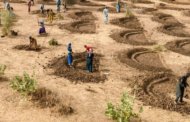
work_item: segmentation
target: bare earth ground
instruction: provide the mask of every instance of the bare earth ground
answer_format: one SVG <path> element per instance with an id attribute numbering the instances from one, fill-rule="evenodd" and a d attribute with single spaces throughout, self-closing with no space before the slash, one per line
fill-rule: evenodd
<path id="1" fill-rule="evenodd" d="M 113 122 L 103 114 L 106 107 L 106 101 L 109 100 L 112 102 L 120 101 L 120 97 L 125 86 L 129 92 L 132 86 L 128 85 L 138 81 L 145 81 L 142 79 L 148 77 L 149 72 L 120 62 L 118 55 L 122 51 L 135 48 L 142 47 L 141 45 L 135 46 L 130 43 L 120 43 L 109 36 L 118 31 L 128 30 L 132 28 L 125 28 L 109 23 L 104 25 L 102 12 L 98 10 L 103 6 L 84 6 L 76 5 L 64 13 L 60 13 L 64 16 L 64 20 L 54 20 L 52 25 L 45 21 L 48 36 L 42 37 L 38 37 L 38 30 L 37 19 L 38 15 L 34 14 L 28 14 L 26 3 L 10 3 L 14 8 L 15 12 L 19 17 L 17 22 L 14 22 L 13 30 L 20 30 L 18 37 L 10 37 L 0 38 L 0 54 L 1 60 L 0 64 L 6 64 L 8 67 L 3 78 L 0 81 L 0 122 L 82 122 Z M 106 81 L 97 83 L 89 82 L 72 82 L 67 79 L 68 78 L 52 75 L 53 69 L 47 67 L 50 61 L 56 58 L 62 57 L 67 55 L 67 45 L 70 41 L 72 44 L 73 53 L 81 53 L 85 50 L 83 46 L 86 44 L 94 47 L 94 52 L 103 55 L 100 60 L 99 69 L 102 76 L 105 73 L 109 73 Z M 66 106 L 70 106 L 74 109 L 74 113 L 70 115 L 57 116 L 57 114 L 53 114 L 49 108 L 38 108 L 31 102 L 24 99 L 16 92 L 9 87 L 9 78 L 13 77 L 16 75 L 22 75 L 24 70 L 31 74 L 35 69 L 39 87 L 44 87 L 58 94 L 57 98 L 64 102 Z M 168 50 L 165 47 L 163 52 L 159 53 L 160 57 L 158 63 L 154 58 L 158 59 L 158 55 L 139 55 L 136 57 L 137 63 L 141 63 L 145 64 L 152 63 L 156 63 L 155 67 L 164 67 L 171 70 L 171 73 L 177 77 L 186 73 L 190 63 L 190 57 Z M 145 35 L 152 44 L 152 42 L 165 45 L 168 42 L 178 39 L 189 39 L 186 37 L 179 37 L 168 35 L 159 31 L 161 24 L 151 19 L 153 15 L 151 12 L 148 14 L 140 14 L 133 10 L 137 18 L 146 32 Z M 189 122 L 190 118 L 190 114 L 183 116 L 179 111 L 165 110 L 161 108 L 153 106 L 144 106 L 144 112 L 140 115 L 142 122 Z M 75 33 L 65 28 L 60 29 L 60 23 L 68 23 L 77 21 L 66 15 L 79 11 L 80 10 L 86 10 L 92 12 L 92 15 L 95 16 L 96 20 L 91 20 L 96 26 L 96 33 Z M 181 23 L 185 26 L 185 30 L 189 31 L 190 25 L 189 16 L 184 15 L 181 11 L 165 9 L 158 9 L 158 12 L 162 12 L 173 16 Z M 27 45 L 29 42 L 28 37 L 30 35 L 36 38 L 40 46 L 45 48 L 38 52 L 14 49 L 15 46 L 20 45 Z M 174 99 L 175 95 L 175 87 L 176 81 L 174 80 L 166 83 L 167 89 L 171 86 L 167 83 L 172 83 L 172 90 L 168 93 L 164 93 Z M 109 20 L 125 17 L 124 13 L 109 13 Z M 52 38 L 56 38 L 60 45 L 56 47 L 49 46 L 48 41 Z M 112 7 L 113 2 L 106 2 L 90 0 L 92 3 L 103 4 L 109 7 Z M 139 4 L 138 2 L 137 6 L 150 8 L 150 7 L 154 8 L 154 4 Z M 160 84 L 157 88 L 152 90 L 159 95 L 159 90 L 163 89 L 164 84 Z M 49 5 L 45 5 L 45 9 L 51 8 L 55 11 L 57 6 Z M 31 10 L 37 10 L 41 7 L 39 3 L 32 7 Z M 144 102 L 139 99 L 136 102 L 135 107 L 143 103 Z M 189 109 L 190 100 L 185 98 L 186 105 Z M 174 6 L 189 8 L 190 5 L 176 5 Z M 152 48 L 152 46 L 142 46 L 146 48 Z M 152 2 L 159 2 L 159 0 L 152 0 Z M 4 7 L 1 1 L 0 8 Z M 164 2 L 165 4 L 172 5 L 174 4 Z M 129 40 L 135 38 L 134 34 Z M 123 60 L 127 59 L 125 54 Z M 149 58 L 150 58 L 149 62 L 145 61 Z M 43 17 L 38 20 L 46 19 Z M 81 27 L 85 30 L 84 26 Z"/>

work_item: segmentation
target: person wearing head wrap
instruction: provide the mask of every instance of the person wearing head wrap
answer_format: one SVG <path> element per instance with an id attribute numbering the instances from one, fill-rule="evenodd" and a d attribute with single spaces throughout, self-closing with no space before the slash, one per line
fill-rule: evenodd
<path id="1" fill-rule="evenodd" d="M 49 18 L 49 22 L 52 23 L 53 19 L 53 12 L 51 8 L 50 11 L 48 13 Z"/>
<path id="2" fill-rule="evenodd" d="M 46 33 L 45 26 L 44 25 L 44 21 L 42 20 L 39 25 L 42 27 L 39 29 L 39 34 Z"/>
<path id="3" fill-rule="evenodd" d="M 4 2 L 5 8 L 5 10 L 10 10 L 10 4 L 8 2 Z"/>
<path id="4" fill-rule="evenodd" d="M 57 2 L 57 10 L 59 13 L 60 9 L 61 1 L 59 0 Z"/>
<path id="5" fill-rule="evenodd" d="M 104 20 L 105 24 L 107 24 L 108 18 L 108 10 L 106 6 L 105 9 L 103 11 L 104 16 Z"/>
<path id="6" fill-rule="evenodd" d="M 29 36 L 30 44 L 29 43 L 29 48 L 35 48 L 36 51 L 37 49 L 37 40 L 31 36 Z"/>
<path id="7" fill-rule="evenodd" d="M 31 3 L 32 2 L 28 2 L 28 13 L 30 13 Z"/>
<path id="8" fill-rule="evenodd" d="M 177 104 L 179 97 L 180 99 L 180 101 L 182 104 L 183 100 L 184 91 L 186 91 L 186 87 L 189 86 L 187 82 L 187 79 L 190 75 L 190 73 L 188 73 L 184 76 L 180 77 L 178 83 L 176 87 L 176 98 L 174 102 L 174 104 Z"/>
<path id="9" fill-rule="evenodd" d="M 72 66 L 71 65 L 73 61 L 72 52 L 71 43 L 69 43 L 67 48 L 68 52 L 68 64 L 71 68 Z"/>
<path id="10" fill-rule="evenodd" d="M 90 72 L 92 72 L 92 68 L 94 53 L 93 55 L 92 49 L 89 49 L 88 53 L 87 54 L 87 70 Z"/>
<path id="11" fill-rule="evenodd" d="M 117 1 L 116 6 L 116 10 L 119 14 L 120 10 L 120 5 L 119 1 Z"/>
<path id="12" fill-rule="evenodd" d="M 41 13 L 43 13 L 44 8 L 44 4 L 42 4 L 40 8 Z"/>

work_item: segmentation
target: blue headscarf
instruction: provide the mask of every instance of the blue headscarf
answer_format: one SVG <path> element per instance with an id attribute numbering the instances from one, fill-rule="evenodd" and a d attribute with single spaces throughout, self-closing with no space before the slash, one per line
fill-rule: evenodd
<path id="1" fill-rule="evenodd" d="M 61 5 L 61 1 L 59 0 L 57 2 L 57 6 Z"/>
<path id="2" fill-rule="evenodd" d="M 67 49 L 68 51 L 72 51 L 71 44 L 72 43 L 69 43 Z"/>
<path id="3" fill-rule="evenodd" d="M 42 4 L 41 7 L 42 10 L 44 8 L 44 4 Z"/>

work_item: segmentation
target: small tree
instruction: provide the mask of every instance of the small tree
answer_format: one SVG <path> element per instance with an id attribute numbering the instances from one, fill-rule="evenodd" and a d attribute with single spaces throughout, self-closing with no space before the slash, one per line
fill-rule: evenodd
<path id="1" fill-rule="evenodd" d="M 52 38 L 49 42 L 50 45 L 58 45 L 58 41 L 54 38 Z"/>
<path id="2" fill-rule="evenodd" d="M 64 19 L 64 17 L 59 13 L 58 15 L 57 13 L 57 18 L 60 20 Z"/>
<path id="3" fill-rule="evenodd" d="M 153 44 L 153 51 L 163 51 L 163 45 L 159 44 L 155 44 L 154 46 Z"/>
<path id="4" fill-rule="evenodd" d="M 133 112 L 133 106 L 135 98 L 135 97 L 137 86 L 133 87 L 135 88 L 135 92 L 133 96 L 131 96 L 125 92 L 127 91 L 125 90 L 124 90 L 121 100 L 121 104 L 117 103 L 116 103 L 115 107 L 111 102 L 107 102 L 107 107 L 105 111 L 105 115 L 111 117 L 112 120 L 117 120 L 117 122 L 129 122 L 131 118 L 139 118 L 139 114 Z M 143 109 L 142 105 L 139 109 L 139 113 L 142 113 L 143 111 Z"/>
<path id="5" fill-rule="evenodd" d="M 129 7 L 127 7 L 126 12 L 127 13 L 125 13 L 127 17 L 131 17 L 131 18 L 135 17 L 133 13 L 131 11 Z"/>
<path id="6" fill-rule="evenodd" d="M 8 35 L 9 32 L 11 28 L 13 20 L 11 13 L 7 10 L 2 10 L 1 13 L 1 17 L 2 31 L 3 36 L 4 35 Z"/>
<path id="7" fill-rule="evenodd" d="M 4 74 L 5 69 L 6 71 L 7 66 L 6 65 L 2 66 L 4 65 L 0 65 L 0 77 L 1 79 Z"/>
<path id="8" fill-rule="evenodd" d="M 10 87 L 14 89 L 15 90 L 16 90 L 21 94 L 25 96 L 26 94 L 32 92 L 36 92 L 37 81 L 38 80 L 34 79 L 35 72 L 33 70 L 33 74 L 31 75 L 31 79 L 29 75 L 30 74 L 27 74 L 24 70 L 24 75 L 23 73 L 24 78 L 23 80 L 22 76 L 15 76 L 16 81 L 15 83 L 13 79 L 10 79 Z"/>

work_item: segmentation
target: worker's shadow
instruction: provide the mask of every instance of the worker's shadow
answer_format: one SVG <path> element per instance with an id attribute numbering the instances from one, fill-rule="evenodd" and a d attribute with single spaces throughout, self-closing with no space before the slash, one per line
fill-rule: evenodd
<path id="1" fill-rule="evenodd" d="M 39 45 L 36 50 L 33 48 L 29 48 L 29 45 L 18 45 L 14 47 L 13 48 L 13 49 L 20 50 L 30 51 L 39 52 L 44 49 L 48 49 L 49 48 L 43 47 Z"/>
<path id="2" fill-rule="evenodd" d="M 45 37 L 49 35 L 49 33 L 45 33 L 37 35 L 39 37 Z"/>

